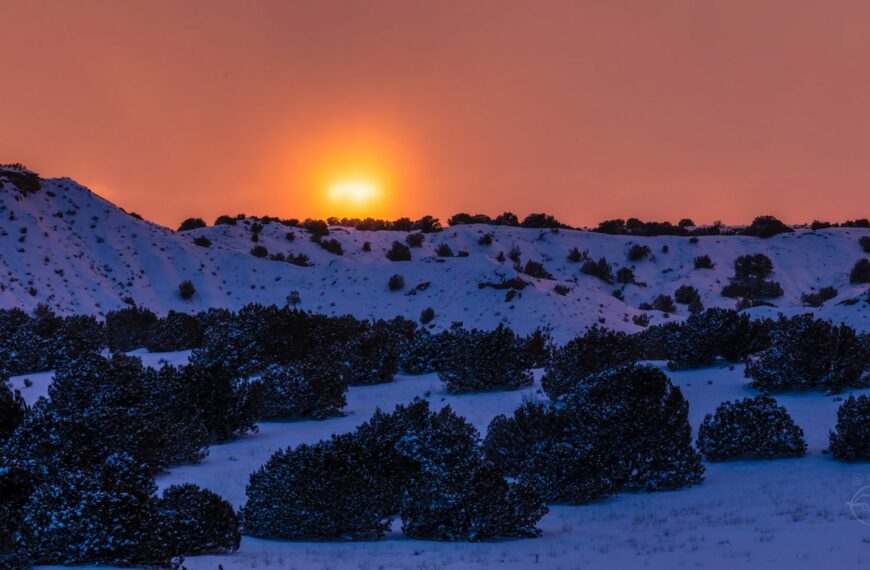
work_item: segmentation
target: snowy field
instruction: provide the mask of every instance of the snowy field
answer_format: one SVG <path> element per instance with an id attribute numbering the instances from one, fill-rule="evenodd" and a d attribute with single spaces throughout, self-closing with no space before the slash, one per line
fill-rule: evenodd
<path id="1" fill-rule="evenodd" d="M 540 523 L 544 535 L 538 539 L 504 540 L 475 544 L 420 541 L 403 538 L 398 519 L 393 532 L 381 540 L 369 542 L 319 542 L 268 540 L 244 537 L 239 551 L 230 555 L 190 557 L 183 564 L 189 569 L 341 569 L 544 568 L 560 569 L 699 568 L 776 568 L 805 569 L 866 567 L 870 562 L 870 527 L 856 518 L 847 502 L 870 482 L 870 464 L 843 464 L 824 454 L 842 395 L 832 397 L 816 392 L 777 396 L 803 430 L 809 447 L 805 458 L 768 461 L 740 461 L 706 465 L 706 480 L 699 486 L 678 491 L 650 494 L 620 494 L 594 505 L 553 507 Z M 161 488 L 189 481 L 217 492 L 237 507 L 243 505 L 248 474 L 264 463 L 274 451 L 351 430 L 369 417 L 378 406 L 388 410 L 417 396 L 427 396 L 435 407 L 450 405 L 483 432 L 494 415 L 511 413 L 525 398 L 544 398 L 539 385 L 517 391 L 451 396 L 444 391 L 435 375 L 397 377 L 392 384 L 350 388 L 345 416 L 322 421 L 262 422 L 259 433 L 215 447 L 201 464 L 178 466 L 157 479 Z M 695 432 L 706 413 L 712 412 L 720 402 L 756 394 L 747 387 L 741 366 L 722 366 L 668 374 L 690 402 L 690 421 Z M 33 385 L 26 387 L 22 376 L 11 380 L 30 403 L 45 392 L 51 373 L 27 375 Z M 189 352 L 162 354 L 140 354 L 147 363 L 184 362 Z"/>

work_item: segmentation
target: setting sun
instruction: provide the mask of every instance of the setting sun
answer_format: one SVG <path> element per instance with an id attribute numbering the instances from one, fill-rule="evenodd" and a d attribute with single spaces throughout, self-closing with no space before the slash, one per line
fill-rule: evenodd
<path id="1" fill-rule="evenodd" d="M 381 191 L 379 186 L 375 182 L 360 179 L 338 180 L 329 187 L 329 199 L 340 205 L 364 206 L 369 205 L 380 198 Z"/>

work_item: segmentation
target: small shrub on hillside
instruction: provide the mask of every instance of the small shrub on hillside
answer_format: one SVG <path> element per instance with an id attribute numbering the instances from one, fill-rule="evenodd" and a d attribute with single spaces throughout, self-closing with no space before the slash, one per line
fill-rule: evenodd
<path id="1" fill-rule="evenodd" d="M 553 276 L 548 272 L 542 263 L 536 261 L 528 260 L 525 265 L 522 272 L 530 276 L 535 278 L 552 280 Z"/>
<path id="2" fill-rule="evenodd" d="M 643 313 L 632 316 L 632 320 L 633 324 L 643 327 L 648 327 L 650 322 L 649 316 L 645 313 Z"/>
<path id="3" fill-rule="evenodd" d="M 371 242 L 369 241 L 365 241 L 362 246 L 362 248 L 361 248 L 363 252 L 371 252 Z"/>
<path id="4" fill-rule="evenodd" d="M 403 277 L 398 274 L 394 274 L 389 278 L 388 283 L 388 287 L 390 291 L 397 291 L 402 289 L 405 285 L 405 281 Z"/>
<path id="5" fill-rule="evenodd" d="M 583 336 L 576 337 L 563 346 L 556 349 L 541 381 L 543 391 L 554 401 L 573 390 L 587 375 L 615 367 L 632 364 L 639 358 L 639 350 L 634 338 L 625 333 L 596 326 L 591 327 Z"/>
<path id="6" fill-rule="evenodd" d="M 646 245 L 637 244 L 633 244 L 629 249 L 627 253 L 627 257 L 629 261 L 639 261 L 651 255 L 651 249 Z"/>
<path id="7" fill-rule="evenodd" d="M 425 235 L 422 233 L 417 232 L 413 233 L 406 234 L 405 240 L 406 244 L 410 247 L 418 248 L 423 246 L 422 245 L 425 240 Z"/>
<path id="8" fill-rule="evenodd" d="M 526 358 L 522 341 L 509 329 L 501 325 L 491 331 L 451 329 L 442 340 L 442 355 L 437 364 L 439 378 L 450 393 L 461 393 L 499 389 L 512 389 L 530 385 L 533 381 L 530 365 Z"/>
<path id="9" fill-rule="evenodd" d="M 453 252 L 449 245 L 445 243 L 440 243 L 437 247 L 435 251 L 437 256 L 442 257 L 453 257 Z"/>
<path id="10" fill-rule="evenodd" d="M 702 255 L 694 258 L 694 269 L 712 269 L 716 266 L 708 255 Z"/>
<path id="11" fill-rule="evenodd" d="M 769 459 L 804 456 L 807 446 L 803 439 L 803 430 L 795 424 L 784 407 L 778 406 L 775 400 L 767 396 L 759 396 L 732 402 L 724 402 L 718 406 L 714 414 L 707 414 L 699 429 L 698 440 L 698 448 L 709 461 L 723 461 L 737 459 Z"/>
<path id="12" fill-rule="evenodd" d="M 422 311 L 419 319 L 422 324 L 427 324 L 434 320 L 435 316 L 435 311 L 431 307 L 427 307 Z"/>
<path id="13" fill-rule="evenodd" d="M 568 261 L 575 263 L 578 263 L 583 261 L 587 261 L 589 258 L 588 250 L 581 251 L 576 247 L 572 247 L 567 257 Z"/>
<path id="14" fill-rule="evenodd" d="M 235 217 L 227 215 L 221 215 L 216 218 L 214 224 L 215 226 L 220 225 L 237 225 L 237 220 Z"/>
<path id="15" fill-rule="evenodd" d="M 804 293 L 801 297 L 801 301 L 806 305 L 812 307 L 819 307 L 827 301 L 836 297 L 838 293 L 837 289 L 831 286 L 823 287 L 816 292 L 808 293 Z"/>
<path id="16" fill-rule="evenodd" d="M 864 386 L 870 379 L 862 378 L 866 366 L 867 344 L 856 334 L 855 330 L 843 324 L 835 325 L 825 320 L 815 320 L 810 313 L 786 319 L 782 317 L 772 332 L 770 347 L 748 361 L 745 372 L 754 388 L 772 392 L 794 389 L 822 388 L 836 392 L 848 387 Z"/>
<path id="17" fill-rule="evenodd" d="M 189 280 L 184 280 L 179 286 L 179 294 L 183 300 L 190 300 L 194 295 L 196 291 L 193 283 Z"/>
<path id="18" fill-rule="evenodd" d="M 863 236 L 859 239 L 859 243 L 865 253 L 870 253 L 870 236 Z"/>
<path id="19" fill-rule="evenodd" d="M 387 259 L 395 262 L 402 261 L 411 261 L 411 256 L 410 249 L 405 245 L 398 241 L 394 241 L 390 250 L 386 254 Z"/>
<path id="20" fill-rule="evenodd" d="M 493 241 L 493 235 L 490 233 L 483 233 L 478 240 L 478 244 L 483 246 L 487 246 L 492 245 Z"/>
<path id="21" fill-rule="evenodd" d="M 180 232 L 206 227 L 205 221 L 200 218 L 186 218 L 180 225 L 177 231 Z"/>
<path id="22" fill-rule="evenodd" d="M 677 303 L 685 304 L 700 303 L 700 295 L 698 291 L 695 287 L 688 285 L 682 285 L 675 290 L 674 299 Z"/>
<path id="23" fill-rule="evenodd" d="M 865 258 L 857 261 L 850 273 L 850 283 L 857 284 L 866 283 L 870 283 L 870 259 Z"/>
<path id="24" fill-rule="evenodd" d="M 335 255 L 342 256 L 344 252 L 341 243 L 336 239 L 321 239 L 316 242 L 321 248 Z"/>
<path id="25" fill-rule="evenodd" d="M 559 295 L 564 296 L 568 295 L 570 293 L 571 289 L 563 284 L 559 284 L 557 283 L 554 287 L 554 292 Z"/>
<path id="26" fill-rule="evenodd" d="M 636 284 L 635 276 L 632 269 L 627 267 L 623 267 L 616 271 L 616 282 L 622 284 Z"/>
<path id="27" fill-rule="evenodd" d="M 652 305 L 652 309 L 668 313 L 676 312 L 676 306 L 674 303 L 673 298 L 669 295 L 659 294 L 653 300 Z"/>
<path id="28" fill-rule="evenodd" d="M 870 396 L 862 395 L 856 397 L 851 395 L 839 408 L 837 414 L 837 421 L 835 430 L 830 433 L 830 450 L 834 459 L 845 461 L 865 461 L 870 460 Z"/>
<path id="29" fill-rule="evenodd" d="M 613 282 L 613 277 L 611 265 L 606 258 L 602 257 L 597 262 L 590 259 L 584 262 L 580 269 L 582 273 L 596 277 L 609 284 Z"/>
<path id="30" fill-rule="evenodd" d="M 198 246 L 207 248 L 211 246 L 212 242 L 207 237 L 203 236 L 198 236 L 194 238 L 193 243 Z"/>
<path id="31" fill-rule="evenodd" d="M 255 257 L 261 258 L 265 258 L 268 256 L 268 252 L 267 248 L 261 245 L 258 245 L 253 247 L 250 251 L 251 255 Z"/>
<path id="32" fill-rule="evenodd" d="M 729 283 L 722 290 L 722 295 L 726 297 L 739 298 L 750 300 L 772 298 L 783 296 L 783 291 L 778 282 L 765 280 L 773 272 L 773 264 L 767 256 L 761 253 L 753 255 L 743 255 L 738 257 L 734 263 L 735 272 Z"/>

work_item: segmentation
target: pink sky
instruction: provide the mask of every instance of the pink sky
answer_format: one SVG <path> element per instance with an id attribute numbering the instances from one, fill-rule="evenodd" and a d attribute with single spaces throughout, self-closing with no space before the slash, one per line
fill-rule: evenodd
<path id="1" fill-rule="evenodd" d="M 127 209 L 174 227 L 181 218 L 241 212 L 296 217 L 369 213 L 389 217 L 434 214 L 443 218 L 455 212 L 548 211 L 571 224 L 588 225 L 611 216 L 741 223 L 768 212 L 791 222 L 870 216 L 870 1 L 625 2 L 479 1 L 278 2 L 274 1 L 39 1 L 1 3 L 0 162 L 22 161 L 46 176 L 71 176 Z M 361 173 L 385 185 L 385 199 L 353 213 L 324 199 L 326 181 Z"/>

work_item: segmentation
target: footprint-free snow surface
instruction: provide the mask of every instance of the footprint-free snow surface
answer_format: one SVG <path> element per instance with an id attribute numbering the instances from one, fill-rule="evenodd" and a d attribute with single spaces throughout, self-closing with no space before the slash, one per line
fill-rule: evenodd
<path id="1" fill-rule="evenodd" d="M 574 569 L 775 568 L 805 569 L 866 567 L 870 562 L 870 514 L 847 504 L 864 490 L 870 492 L 870 465 L 839 463 L 823 453 L 843 395 L 831 397 L 816 392 L 776 397 L 804 430 L 809 452 L 800 459 L 706 463 L 706 478 L 700 486 L 664 493 L 619 494 L 601 502 L 582 506 L 553 506 L 540 523 L 541 538 L 472 543 L 443 543 L 403 538 L 398 520 L 385 539 L 368 542 L 316 542 L 271 540 L 243 537 L 240 550 L 230 555 L 190 557 L 183 562 L 188 569 L 309 569 L 411 569 L 511 568 Z M 492 417 L 511 413 L 525 398 L 544 398 L 538 383 L 525 390 L 452 396 L 444 391 L 435 375 L 397 377 L 391 384 L 350 388 L 344 416 L 323 421 L 261 422 L 258 433 L 230 443 L 211 447 L 208 457 L 200 464 L 175 467 L 157 479 L 160 488 L 189 481 L 217 492 L 238 508 L 244 502 L 247 477 L 277 450 L 349 431 L 368 418 L 378 406 L 387 409 L 425 395 L 435 408 L 449 405 L 484 433 Z M 752 395 L 740 366 L 723 366 L 667 374 L 688 398 L 694 435 L 705 414 L 713 411 L 720 402 Z M 12 380 L 30 402 L 44 392 L 51 373 L 28 376 L 33 384 L 26 388 L 21 376 Z M 163 354 L 141 354 L 148 364 L 185 362 L 188 352 Z"/>

